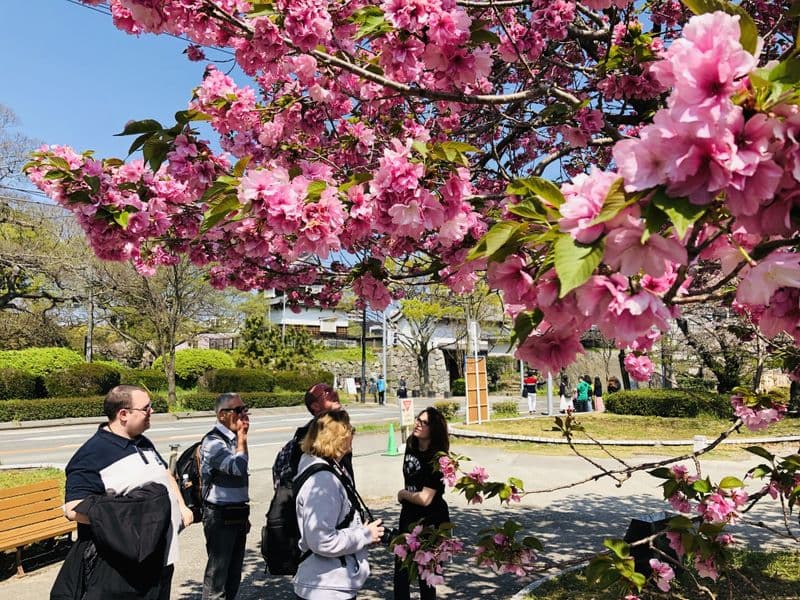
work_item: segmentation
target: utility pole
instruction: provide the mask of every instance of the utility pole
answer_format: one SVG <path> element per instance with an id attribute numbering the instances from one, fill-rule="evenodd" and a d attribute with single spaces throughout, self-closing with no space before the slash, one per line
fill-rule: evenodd
<path id="1" fill-rule="evenodd" d="M 361 371 L 360 394 L 360 401 L 365 404 L 366 398 L 366 321 L 366 307 L 362 308 L 361 323 Z"/>

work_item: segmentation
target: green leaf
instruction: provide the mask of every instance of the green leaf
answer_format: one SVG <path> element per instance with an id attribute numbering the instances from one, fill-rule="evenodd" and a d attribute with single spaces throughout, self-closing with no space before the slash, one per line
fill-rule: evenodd
<path id="1" fill-rule="evenodd" d="M 501 41 L 498 35 L 490 30 L 482 29 L 472 30 L 469 43 L 474 46 L 485 44 L 495 45 L 499 45 Z"/>
<path id="2" fill-rule="evenodd" d="M 543 199 L 555 208 L 559 208 L 564 202 L 564 198 L 560 189 L 552 182 L 546 179 L 535 177 L 519 179 L 514 180 L 506 187 L 506 194 L 518 196 L 522 198 L 532 195 L 537 197 Z"/>
<path id="3" fill-rule="evenodd" d="M 586 282 L 601 262 L 604 250 L 602 240 L 590 245 L 581 244 L 577 242 L 568 234 L 562 234 L 557 237 L 554 247 L 554 260 L 555 270 L 560 282 L 559 298 L 563 298 L 571 291 Z"/>
<path id="4" fill-rule="evenodd" d="M 613 574 L 614 579 L 618 579 L 618 575 L 613 569 L 613 562 L 608 556 L 602 555 L 593 558 L 590 562 L 585 571 L 585 576 L 589 584 L 595 586 L 599 585 L 600 583 L 607 574 Z"/>
<path id="5" fill-rule="evenodd" d="M 606 222 L 613 219 L 624 209 L 638 201 L 639 196 L 635 195 L 628 198 L 624 191 L 624 179 L 618 178 L 610 186 L 603 203 L 601 211 L 597 217 L 592 221 L 590 225 L 595 225 Z"/>
<path id="6" fill-rule="evenodd" d="M 141 148 L 147 141 L 151 137 L 156 134 L 153 132 L 148 132 L 142 134 L 134 140 L 130 147 L 129 146 L 128 155 L 132 154 Z"/>
<path id="7" fill-rule="evenodd" d="M 532 312 L 522 312 L 517 315 L 514 324 L 514 334 L 513 334 L 510 342 L 512 345 L 518 340 L 525 340 L 539 324 L 543 318 L 543 314 L 538 308 Z"/>
<path id="8" fill-rule="evenodd" d="M 468 260 L 473 260 L 481 258 L 490 258 L 496 253 L 512 241 L 524 228 L 523 224 L 511 221 L 503 221 L 493 226 L 481 239 L 468 255 Z"/>
<path id="9" fill-rule="evenodd" d="M 692 520 L 684 516 L 677 516 L 670 519 L 667 524 L 667 528 L 674 531 L 679 530 L 689 530 L 693 528 L 693 524 Z"/>
<path id="10" fill-rule="evenodd" d="M 139 121 L 131 121 L 126 124 L 125 127 L 121 133 L 115 134 L 115 136 L 122 136 L 146 133 L 151 133 L 159 131 L 163 129 L 162 125 L 158 121 L 151 119 L 146 119 Z"/>
<path id="11" fill-rule="evenodd" d="M 706 211 L 705 207 L 695 205 L 691 204 L 687 198 L 670 198 L 663 190 L 659 188 L 650 200 L 651 203 L 662 211 L 667 215 L 674 226 L 676 233 L 679 238 L 683 238 L 686 234 L 688 228 L 694 224 Z"/>
<path id="12" fill-rule="evenodd" d="M 192 109 L 190 110 L 183 110 L 175 113 L 175 120 L 178 125 L 186 125 L 190 122 L 195 121 L 211 121 L 213 117 L 201 111 Z"/>
<path id="13" fill-rule="evenodd" d="M 121 211 L 113 213 L 113 217 L 114 221 L 124 229 L 127 227 L 131 213 L 127 211 Z"/>
<path id="14" fill-rule="evenodd" d="M 618 558 L 628 558 L 630 555 L 630 545 L 623 540 L 607 538 L 603 540 L 603 545 L 614 553 Z"/>
<path id="15" fill-rule="evenodd" d="M 508 212 L 526 219 L 533 220 L 538 220 L 544 217 L 542 205 L 538 206 L 530 199 L 526 199 L 519 203 L 507 207 Z M 542 210 L 537 210 L 538 207 Z"/>
<path id="16" fill-rule="evenodd" d="M 674 475 L 670 469 L 666 467 L 660 467 L 647 472 L 652 476 L 663 479 L 673 479 Z"/>
<path id="17" fill-rule="evenodd" d="M 429 148 L 426 143 L 419 140 L 415 140 L 412 144 L 412 148 L 418 152 L 423 158 L 427 158 L 429 154 Z"/>
<path id="18" fill-rule="evenodd" d="M 171 148 L 170 144 L 155 137 L 151 137 L 143 144 L 143 158 L 150 166 L 153 171 L 156 172 L 164 161 Z"/>
<path id="19" fill-rule="evenodd" d="M 753 479 L 762 479 L 768 475 L 772 475 L 773 471 L 769 466 L 762 464 L 749 470 L 748 473 Z"/>
<path id="20" fill-rule="evenodd" d="M 50 156 L 48 162 L 53 166 L 66 172 L 70 172 L 71 168 L 68 162 L 63 158 L 56 156 Z"/>
<path id="21" fill-rule="evenodd" d="M 243 176 L 246 169 L 252 157 L 250 155 L 246 155 L 239 160 L 234 166 L 232 172 L 235 177 L 240 178 Z"/>
<path id="22" fill-rule="evenodd" d="M 744 483 L 739 479 L 735 477 L 731 476 L 725 476 L 721 481 L 718 486 L 723 489 L 727 489 L 740 488 L 744 486 Z"/>
<path id="23" fill-rule="evenodd" d="M 708 493 L 712 490 L 710 483 L 705 479 L 695 481 L 692 485 L 692 487 L 696 492 L 703 493 Z"/>
<path id="24" fill-rule="evenodd" d="M 478 151 L 479 149 L 469 144 L 456 141 L 447 141 L 449 142 L 438 143 L 433 146 L 431 153 L 432 157 L 469 167 L 470 165 L 467 153 L 473 153 Z"/>
<path id="25" fill-rule="evenodd" d="M 238 197 L 233 193 L 225 195 L 220 201 L 216 203 L 207 210 L 204 215 L 203 222 L 200 229 L 200 233 L 205 233 L 220 222 L 232 212 L 239 210 L 241 207 Z"/>
<path id="26" fill-rule="evenodd" d="M 338 188 L 340 192 L 344 193 L 352 187 L 356 185 L 370 181 L 374 177 L 369 173 L 354 173 L 345 183 L 341 184 Z"/>
<path id="27" fill-rule="evenodd" d="M 682 3 L 694 13 L 698 15 L 718 11 L 722 11 L 730 15 L 739 16 L 740 33 L 740 42 L 745 50 L 754 55 L 757 47 L 758 30 L 754 21 L 747 11 L 739 6 L 723 0 L 682 0 Z"/>

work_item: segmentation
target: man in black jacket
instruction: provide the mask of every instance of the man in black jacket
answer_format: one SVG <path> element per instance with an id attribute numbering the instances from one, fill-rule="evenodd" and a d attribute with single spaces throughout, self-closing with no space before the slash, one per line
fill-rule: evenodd
<path id="1" fill-rule="evenodd" d="M 104 413 L 108 418 L 108 423 L 100 426 L 95 434 L 78 449 L 66 467 L 66 486 L 64 512 L 67 518 L 78 522 L 78 540 L 96 542 L 96 534 L 91 527 L 91 508 L 96 503 L 83 501 L 98 496 L 116 498 L 119 503 L 127 502 L 123 498 L 134 490 L 151 483 L 160 484 L 167 492 L 169 503 L 169 521 L 165 530 L 163 552 L 159 558 L 161 572 L 158 583 L 150 588 L 147 595 L 141 595 L 139 577 L 143 577 L 143 569 L 117 569 L 120 579 L 128 585 L 134 597 L 168 599 L 174 563 L 178 560 L 177 532 L 192 522 L 192 513 L 184 504 L 176 482 L 168 470 L 167 464 L 144 433 L 149 427 L 152 405 L 147 391 L 139 387 L 123 385 L 111 389 L 104 401 Z M 103 556 L 107 548 L 101 543 L 94 544 L 97 554 L 113 567 L 119 563 L 113 553 Z M 113 597 L 90 584 L 86 599 Z"/>

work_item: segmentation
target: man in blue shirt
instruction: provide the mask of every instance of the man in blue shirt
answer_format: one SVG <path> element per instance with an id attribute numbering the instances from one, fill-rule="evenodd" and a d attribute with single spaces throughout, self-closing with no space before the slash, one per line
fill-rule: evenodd
<path id="1" fill-rule="evenodd" d="M 217 398 L 215 404 L 217 422 L 214 430 L 205 436 L 200 448 L 204 500 L 203 523 L 208 558 L 203 583 L 203 600 L 233 600 L 236 596 L 241 580 L 246 538 L 249 528 L 249 493 L 247 436 L 250 424 L 247 408 L 238 394 L 226 392 Z"/>

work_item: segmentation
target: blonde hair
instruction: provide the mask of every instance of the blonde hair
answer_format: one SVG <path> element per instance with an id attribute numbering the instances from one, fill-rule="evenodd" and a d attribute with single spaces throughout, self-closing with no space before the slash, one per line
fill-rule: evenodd
<path id="1" fill-rule="evenodd" d="M 332 410 L 321 413 L 313 420 L 306 435 L 301 444 L 301 450 L 305 453 L 328 459 L 339 459 L 349 451 L 348 437 L 355 429 L 350 425 L 349 414 L 343 410 Z"/>

